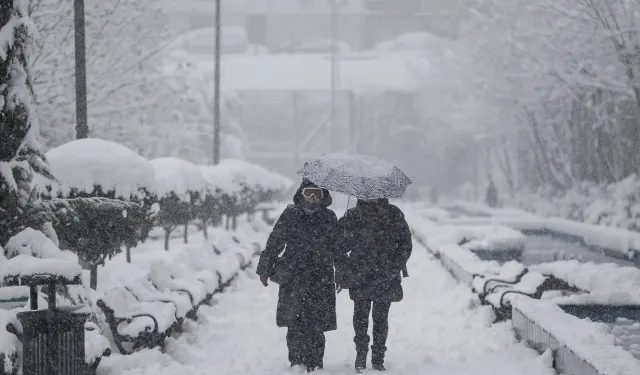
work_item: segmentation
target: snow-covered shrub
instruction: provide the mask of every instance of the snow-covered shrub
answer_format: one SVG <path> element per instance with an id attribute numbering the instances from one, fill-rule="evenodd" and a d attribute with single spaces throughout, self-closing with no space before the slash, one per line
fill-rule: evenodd
<path id="1" fill-rule="evenodd" d="M 157 222 L 165 230 L 165 250 L 169 250 L 169 241 L 171 232 L 179 226 L 184 224 L 184 242 L 188 243 L 188 224 L 197 217 L 200 203 L 205 195 L 207 187 L 203 176 L 198 166 L 184 160 L 172 157 L 153 159 L 151 163 L 155 169 L 156 179 L 156 186 L 159 202 L 159 211 L 157 217 Z"/>
<path id="2" fill-rule="evenodd" d="M 535 192 L 519 192 L 511 204 L 531 212 L 546 216 L 560 217 L 592 224 L 616 227 L 640 232 L 640 179 L 635 173 L 618 182 L 608 185 L 598 185 L 588 182 L 577 183 L 570 189 L 563 192 L 547 188 L 540 189 Z"/>
<path id="3" fill-rule="evenodd" d="M 97 288 L 97 274 L 98 266 L 104 263 L 105 259 L 112 257 L 120 252 L 123 244 L 129 249 L 146 238 L 153 222 L 152 206 L 154 202 L 155 174 L 153 167 L 147 160 L 133 151 L 116 143 L 99 139 L 82 139 L 67 143 L 49 151 L 47 155 L 54 175 L 58 178 L 58 182 L 37 181 L 37 187 L 42 190 L 45 197 L 70 199 L 85 198 L 105 198 L 116 204 L 89 205 L 77 210 L 75 215 L 58 220 L 54 226 L 62 247 L 70 250 L 77 254 L 84 268 L 91 270 L 91 288 Z"/>
<path id="4" fill-rule="evenodd" d="M 285 192 L 291 187 L 292 183 L 289 179 L 269 171 L 258 165 L 237 159 L 224 159 L 216 166 L 203 169 L 207 180 L 211 182 L 211 189 L 219 200 L 221 213 L 227 217 L 226 228 L 235 230 L 237 217 L 245 213 L 252 215 L 257 205 L 261 203 L 280 199 Z"/>
<path id="5" fill-rule="evenodd" d="M 124 244 L 126 248 L 126 261 L 131 264 L 131 249 L 136 247 L 140 243 L 145 242 L 155 223 L 157 213 L 159 209 L 157 196 L 154 192 L 150 192 L 144 188 L 141 189 L 142 195 L 137 197 L 132 197 L 130 201 L 138 205 L 138 208 L 127 210 L 124 216 L 124 225 L 127 230 L 124 240 Z"/>
<path id="6" fill-rule="evenodd" d="M 200 224 L 206 240 L 208 237 L 207 229 L 209 225 L 218 226 L 222 223 L 222 200 L 223 192 L 218 183 L 214 167 L 202 165 L 199 168 L 205 181 L 206 186 L 204 199 L 203 197 L 197 210 L 197 216 L 201 223 Z"/>

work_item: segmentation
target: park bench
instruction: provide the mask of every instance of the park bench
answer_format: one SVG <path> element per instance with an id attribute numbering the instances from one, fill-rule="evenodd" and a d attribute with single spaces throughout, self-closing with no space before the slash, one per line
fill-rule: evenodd
<path id="1" fill-rule="evenodd" d="M 107 323 L 111 329 L 114 342 L 122 354 L 130 354 L 139 349 L 145 348 L 164 347 L 164 341 L 177 328 L 178 322 L 176 305 L 172 302 L 155 301 L 151 302 L 142 302 L 125 287 L 121 286 L 112 289 L 96 302 L 103 312 Z"/>
<path id="2" fill-rule="evenodd" d="M 137 278 L 128 282 L 125 288 L 141 302 L 161 302 L 173 304 L 176 309 L 177 326 L 180 327 L 184 320 L 194 308 L 193 299 L 192 295 L 186 290 L 160 290 L 153 284 L 148 275 Z M 197 303 L 195 307 L 197 310 Z"/>
<path id="3" fill-rule="evenodd" d="M 547 275 L 537 272 L 526 269 L 511 279 L 506 279 L 475 277 L 473 284 L 482 304 L 491 305 L 496 313 L 498 321 L 506 320 L 511 318 L 512 306 L 511 302 L 513 297 L 519 295 L 523 295 L 535 299 L 541 299 L 544 293 L 550 291 L 559 291 L 573 293 L 581 293 L 582 291 L 570 285 L 565 281 L 552 275 Z"/>
<path id="4" fill-rule="evenodd" d="M 214 278 L 212 273 L 207 271 L 199 271 L 189 270 L 187 265 L 182 265 L 177 262 L 170 264 L 159 261 L 151 263 L 151 271 L 148 276 L 151 283 L 159 290 L 173 292 L 181 292 L 186 293 L 189 297 L 193 311 L 189 314 L 189 318 L 193 318 L 198 307 L 203 304 L 208 302 L 215 289 Z"/>

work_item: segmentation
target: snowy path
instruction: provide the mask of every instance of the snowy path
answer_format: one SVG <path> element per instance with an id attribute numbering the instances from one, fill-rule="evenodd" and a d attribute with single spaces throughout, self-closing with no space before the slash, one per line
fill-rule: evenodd
<path id="1" fill-rule="evenodd" d="M 535 352 L 516 342 L 509 322 L 489 327 L 492 311 L 483 308 L 473 309 L 472 295 L 466 286 L 458 286 L 436 261 L 430 259 L 425 249 L 416 244 L 409 266 L 411 277 L 405 280 L 405 301 L 392 305 L 387 357 L 388 374 L 472 375 L 551 375 L 556 373 Z M 251 273 L 240 278 L 233 291 L 224 295 L 216 306 L 200 308 L 201 321 L 190 324 L 186 332 L 176 340 L 169 339 L 166 355 L 155 351 L 147 351 L 126 357 L 116 356 L 106 359 L 99 375 L 162 375 L 166 374 L 215 375 L 257 374 L 264 375 L 289 374 L 285 341 L 286 330 L 275 326 L 275 309 L 277 297 L 277 286 L 263 287 Z M 328 333 L 324 375 L 353 374 L 354 351 L 351 322 L 352 304 L 346 292 L 338 296 L 338 331 Z"/>

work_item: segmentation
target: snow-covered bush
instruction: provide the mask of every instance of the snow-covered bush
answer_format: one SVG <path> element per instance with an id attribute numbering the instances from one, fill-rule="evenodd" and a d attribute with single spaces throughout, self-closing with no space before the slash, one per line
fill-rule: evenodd
<path id="1" fill-rule="evenodd" d="M 153 159 L 151 163 L 155 169 L 156 179 L 156 187 L 159 200 L 159 211 L 157 217 L 157 222 L 165 230 L 165 250 L 169 250 L 169 241 L 171 232 L 179 226 L 184 224 L 184 242 L 188 243 L 188 224 L 197 217 L 199 205 L 205 194 L 207 186 L 199 167 L 187 161 L 172 157 Z"/>
<path id="2" fill-rule="evenodd" d="M 208 182 L 210 194 L 214 194 L 222 214 L 227 217 L 226 229 L 236 228 L 236 218 L 245 213 L 252 215 L 257 205 L 261 203 L 281 199 L 283 194 L 291 187 L 292 183 L 289 179 L 267 170 L 261 166 L 237 159 L 224 159 L 217 166 L 201 168 Z"/>
<path id="3" fill-rule="evenodd" d="M 218 183 L 215 173 L 215 168 L 211 166 L 205 166 L 203 165 L 199 167 L 206 184 L 205 196 L 201 201 L 197 211 L 197 216 L 200 222 L 206 240 L 208 237 L 207 229 L 208 225 L 219 226 L 222 221 L 222 197 L 223 193 Z"/>
<path id="4" fill-rule="evenodd" d="M 91 271 L 91 287 L 95 289 L 97 285 L 97 270 L 107 257 L 111 257 L 120 252 L 123 244 L 129 249 L 145 239 L 153 224 L 153 213 L 152 208 L 155 198 L 155 173 L 153 167 L 147 160 L 128 148 L 112 142 L 99 139 L 80 139 L 63 145 L 49 151 L 47 157 L 51 164 L 52 173 L 59 179 L 55 182 L 37 180 L 36 185 L 47 198 L 62 198 L 66 199 L 87 198 L 106 198 L 122 204 L 90 205 L 76 211 L 76 215 L 59 220 L 53 225 L 62 247 L 71 250 L 77 254 L 83 266 Z"/>
<path id="5" fill-rule="evenodd" d="M 515 199 L 509 203 L 525 210 L 545 216 L 555 216 L 596 225 L 611 226 L 640 232 L 640 179 L 637 175 L 633 174 L 623 180 L 609 185 L 598 185 L 587 182 L 577 184 L 569 190 L 563 192 L 547 188 L 532 192 L 521 192 L 517 194 Z"/>

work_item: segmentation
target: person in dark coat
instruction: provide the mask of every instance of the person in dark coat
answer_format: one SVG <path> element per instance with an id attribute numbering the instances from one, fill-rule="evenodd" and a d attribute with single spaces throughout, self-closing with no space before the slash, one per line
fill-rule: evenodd
<path id="1" fill-rule="evenodd" d="M 488 207 L 495 208 L 497 207 L 498 203 L 498 194 L 497 189 L 492 179 L 490 182 L 487 188 L 485 196 L 485 203 Z"/>
<path id="2" fill-rule="evenodd" d="M 355 334 L 354 340 L 357 354 L 355 365 L 357 371 L 365 370 L 370 338 L 368 333 L 369 316 L 372 310 L 373 325 L 372 366 L 374 370 L 385 371 L 384 362 L 388 332 L 388 316 L 391 304 L 403 300 L 402 276 L 407 276 L 406 265 L 412 251 L 412 240 L 410 230 L 401 210 L 386 199 L 364 201 L 359 199 L 355 208 L 348 210 L 345 216 L 339 220 L 338 225 L 336 265 L 336 281 L 338 293 L 343 289 L 349 289 L 350 298 L 354 301 L 353 323 Z"/>
<path id="3" fill-rule="evenodd" d="M 337 221 L 335 213 L 328 208 L 333 202 L 328 190 L 319 188 L 305 178 L 293 198 L 294 204 L 287 207 L 281 215 L 268 239 L 266 247 L 260 257 L 257 272 L 263 285 L 267 287 L 269 278 L 280 285 L 276 319 L 278 327 L 288 327 L 287 342 L 291 366 L 305 366 L 308 372 L 323 368 L 323 361 L 325 346 L 324 332 L 337 329 L 334 269 L 334 237 Z"/>

